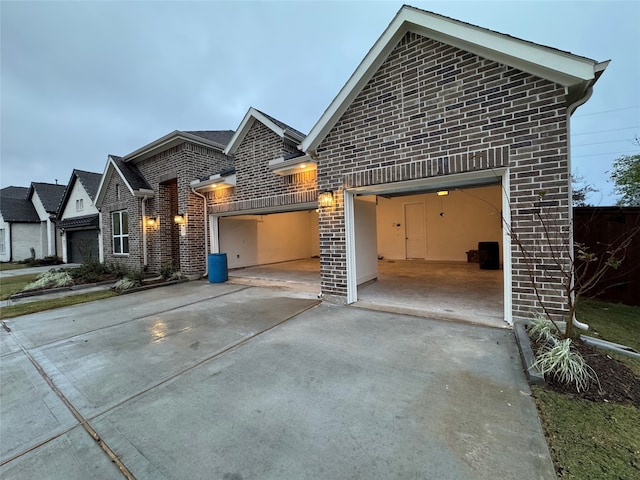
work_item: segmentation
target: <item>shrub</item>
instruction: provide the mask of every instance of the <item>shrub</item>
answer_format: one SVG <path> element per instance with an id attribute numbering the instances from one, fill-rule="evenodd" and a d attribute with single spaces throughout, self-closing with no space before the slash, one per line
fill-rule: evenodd
<path id="1" fill-rule="evenodd" d="M 166 263 L 162 263 L 160 270 L 160 274 L 164 280 L 168 280 L 172 278 L 176 271 L 175 270 L 173 263 L 169 262 L 164 262 Z"/>
<path id="2" fill-rule="evenodd" d="M 36 281 L 29 284 L 22 289 L 22 291 L 30 291 L 48 288 L 53 288 L 69 286 L 74 284 L 73 280 L 69 272 L 61 270 L 60 271 L 50 270 L 39 275 Z"/>
<path id="3" fill-rule="evenodd" d="M 122 277 L 112 288 L 112 289 L 119 293 L 121 293 L 125 290 L 127 290 L 135 287 L 139 285 L 139 283 L 134 280 L 130 279 L 126 277 Z"/>
<path id="4" fill-rule="evenodd" d="M 583 357 L 579 353 L 572 349 L 571 339 L 564 339 L 556 342 L 552 347 L 544 346 L 537 352 L 537 358 L 531 368 L 537 368 L 543 376 L 549 375 L 559 382 L 566 385 L 574 384 L 578 392 L 587 390 L 593 381 L 599 382 L 597 375 L 593 369 L 586 363 Z"/>
<path id="5" fill-rule="evenodd" d="M 541 316 L 534 319 L 528 327 L 528 335 L 537 343 L 545 344 L 551 340 L 557 338 L 558 330 L 555 324 L 551 320 L 546 317 Z"/>

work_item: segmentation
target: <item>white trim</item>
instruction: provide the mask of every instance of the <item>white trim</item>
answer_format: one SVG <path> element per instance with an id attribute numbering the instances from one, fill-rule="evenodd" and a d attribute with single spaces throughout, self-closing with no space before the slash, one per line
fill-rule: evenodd
<path id="1" fill-rule="evenodd" d="M 509 232 L 511 219 L 510 210 L 510 184 L 508 167 L 490 170 L 485 170 L 435 177 L 361 187 L 345 190 L 344 195 L 344 211 L 345 225 L 347 277 L 347 295 L 346 304 L 357 302 L 356 258 L 353 196 L 361 194 L 403 193 L 408 192 L 424 193 L 441 189 L 445 187 L 453 191 L 455 187 L 473 187 L 482 185 L 482 180 L 486 180 L 485 184 L 490 184 L 502 181 L 502 201 L 503 231 L 502 235 L 503 265 L 503 309 L 504 321 L 511 325 L 513 324 L 512 309 L 512 270 L 511 239 Z"/>
<path id="2" fill-rule="evenodd" d="M 540 45 L 408 6 L 403 6 L 387 28 L 376 42 L 349 79 L 299 146 L 300 150 L 313 154 L 323 140 L 386 59 L 388 55 L 406 33 L 410 31 L 512 67 L 578 90 L 583 90 L 596 81 L 599 75 L 606 66 L 606 62 L 599 63 L 590 59 Z"/>
<path id="3" fill-rule="evenodd" d="M 263 114 L 251 106 L 244 117 L 235 133 L 227 145 L 224 151 L 225 155 L 230 155 L 234 154 L 256 119 L 283 139 L 286 132 Z"/>
<path id="4" fill-rule="evenodd" d="M 122 160 L 126 162 L 131 161 L 139 161 L 172 147 L 188 141 L 192 143 L 199 144 L 203 146 L 220 150 L 224 150 L 224 145 L 220 144 L 199 136 L 182 131 L 176 130 L 122 157 Z"/>
<path id="5" fill-rule="evenodd" d="M 510 173 L 508 168 L 502 172 L 502 217 L 503 221 L 502 230 L 503 278 L 503 293 L 504 319 L 509 325 L 513 325 L 512 284 L 512 246 L 511 237 L 509 233 L 511 224 L 510 178 Z"/>
<path id="6" fill-rule="evenodd" d="M 346 250 L 347 282 L 347 294 L 346 303 L 350 304 L 357 301 L 357 273 L 356 262 L 355 227 L 354 194 L 346 189 L 344 192 L 344 210 Z"/>
<path id="7" fill-rule="evenodd" d="M 223 177 L 219 174 L 211 175 L 208 179 L 204 180 L 195 180 L 189 183 L 192 189 L 196 190 L 212 190 L 220 187 L 227 188 L 234 187 L 236 184 L 236 174 L 234 173 Z"/>
<path id="8" fill-rule="evenodd" d="M 220 253 L 219 230 L 219 217 L 215 215 L 209 215 L 209 219 L 210 239 L 211 239 L 210 244 L 210 253 Z"/>

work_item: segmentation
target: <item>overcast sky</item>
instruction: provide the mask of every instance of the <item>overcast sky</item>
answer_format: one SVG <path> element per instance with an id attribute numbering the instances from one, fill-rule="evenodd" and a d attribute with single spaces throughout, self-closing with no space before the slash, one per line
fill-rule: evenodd
<path id="1" fill-rule="evenodd" d="M 308 132 L 401 7 L 403 2 L 53 2 L 1 1 L 1 147 L 0 186 L 27 186 L 33 181 L 66 183 L 74 168 L 102 173 L 108 154 L 125 155 L 175 130 L 211 130 L 236 129 L 249 107 L 254 106 L 304 132 Z M 608 176 L 612 161 L 622 154 L 640 152 L 631 142 L 640 130 L 640 2 L 593 1 L 468 2 L 413 1 L 412 5 L 497 31 L 601 61 L 613 60 L 597 84 L 591 100 L 574 114 L 572 124 L 573 170 L 602 191 L 589 197 L 593 204 L 607 205 L 615 202 Z"/>

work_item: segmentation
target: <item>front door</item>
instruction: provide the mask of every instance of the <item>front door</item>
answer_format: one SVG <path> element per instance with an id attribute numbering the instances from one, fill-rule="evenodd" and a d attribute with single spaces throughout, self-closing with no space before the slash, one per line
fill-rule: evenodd
<path id="1" fill-rule="evenodd" d="M 426 250 L 425 235 L 425 226 L 424 203 L 405 204 L 405 229 L 406 259 L 424 259 Z"/>

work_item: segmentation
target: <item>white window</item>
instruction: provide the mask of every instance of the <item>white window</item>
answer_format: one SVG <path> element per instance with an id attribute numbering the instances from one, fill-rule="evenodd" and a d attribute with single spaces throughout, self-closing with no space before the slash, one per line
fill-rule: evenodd
<path id="1" fill-rule="evenodd" d="M 76 202 L 76 211 L 82 211 L 83 209 L 83 199 L 77 199 Z"/>
<path id="2" fill-rule="evenodd" d="M 128 220 L 128 212 L 125 210 L 112 212 L 112 224 L 113 246 L 113 254 L 129 254 L 129 243 Z"/>
<path id="3" fill-rule="evenodd" d="M 0 254 L 5 254 L 5 229 L 3 228 L 4 229 L 0 229 Z"/>

